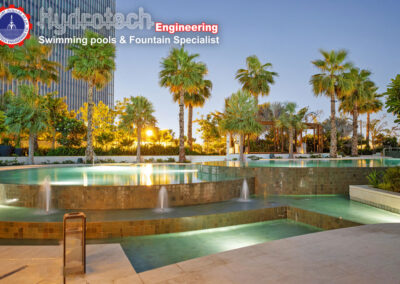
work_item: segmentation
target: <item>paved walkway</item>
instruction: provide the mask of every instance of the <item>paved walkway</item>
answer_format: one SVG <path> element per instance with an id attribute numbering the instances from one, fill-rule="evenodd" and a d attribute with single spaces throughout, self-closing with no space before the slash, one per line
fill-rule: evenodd
<path id="1" fill-rule="evenodd" d="M 84 278 L 69 278 L 66 283 L 219 283 L 382 283 L 400 283 L 400 223 L 376 224 L 322 232 L 279 240 L 186 261 L 137 274 L 132 267 L 118 244 L 96 245 L 89 245 L 87 251 L 88 270 Z M 8 273 L 16 272 L 0 280 L 1 283 L 62 283 L 61 271 L 62 261 L 61 256 L 62 248 L 58 246 L 0 246 L 0 277 Z"/>
<path id="2" fill-rule="evenodd" d="M 144 283 L 251 283 L 396 283 L 400 283 L 400 224 L 379 224 L 362 226 L 316 233 L 274 241 L 182 262 L 138 274 Z"/>
<path id="3" fill-rule="evenodd" d="M 0 284 L 18 284 L 27 283 L 32 284 L 39 283 L 43 284 L 54 283 L 63 283 L 62 270 L 62 246 L 0 246 Z M 66 279 L 66 284 L 79 283 L 114 283 L 118 284 L 127 283 L 142 283 L 123 251 L 119 244 L 109 244 L 105 245 L 87 245 L 87 274 L 83 277 L 70 277 Z"/>

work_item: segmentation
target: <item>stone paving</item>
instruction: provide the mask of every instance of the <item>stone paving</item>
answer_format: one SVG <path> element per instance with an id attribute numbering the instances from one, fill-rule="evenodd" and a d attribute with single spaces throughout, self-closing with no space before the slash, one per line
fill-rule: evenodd
<path id="1" fill-rule="evenodd" d="M 380 224 L 368 225 L 322 232 L 284 239 L 198 258 L 138 274 L 144 283 L 300 283 L 400 283 L 400 224 Z"/>
<path id="2" fill-rule="evenodd" d="M 63 261 L 62 258 L 62 246 L 0 246 L 0 283 L 4 284 L 9 283 L 13 284 L 26 283 L 32 284 L 35 283 L 63 283 L 62 270 Z M 87 272 L 85 276 L 67 277 L 65 284 L 80 283 L 142 283 L 123 251 L 119 244 L 109 244 L 105 245 L 87 245 Z"/>
<path id="3" fill-rule="evenodd" d="M 87 274 L 83 277 L 68 278 L 65 283 L 247 283 L 400 283 L 400 223 L 392 224 L 374 224 L 321 232 L 274 241 L 190 260 L 136 274 L 122 250 L 118 244 L 98 245 L 89 245 L 87 251 Z M 62 283 L 61 269 L 62 265 L 62 246 L 0 246 L 0 283 Z"/>

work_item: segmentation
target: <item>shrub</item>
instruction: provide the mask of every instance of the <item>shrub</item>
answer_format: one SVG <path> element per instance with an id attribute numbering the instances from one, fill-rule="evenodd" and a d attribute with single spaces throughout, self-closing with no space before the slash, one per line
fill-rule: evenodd
<path id="1" fill-rule="evenodd" d="M 59 147 L 55 149 L 42 149 L 38 150 L 35 154 L 41 156 L 85 156 L 85 147 L 73 148 L 75 147 Z M 179 151 L 179 147 L 174 146 L 170 146 L 166 147 L 159 145 L 143 145 L 141 148 L 141 155 L 147 155 L 151 156 L 164 155 L 166 156 L 171 155 L 178 155 Z M 136 155 L 136 149 L 123 149 L 118 147 L 105 150 L 101 148 L 95 148 L 94 151 L 97 156 L 104 156 L 127 155 L 132 156 Z M 186 155 L 205 155 L 204 152 L 191 151 L 189 148 L 185 148 Z M 213 155 L 218 155 L 218 153 L 214 153 Z"/>
<path id="2" fill-rule="evenodd" d="M 381 183 L 382 177 L 382 172 L 379 172 L 375 170 L 373 170 L 367 177 L 368 180 L 370 185 L 372 185 L 374 187 L 378 188 L 380 183 Z"/>
<path id="3" fill-rule="evenodd" d="M 21 165 L 25 164 L 23 163 L 18 162 L 16 158 L 15 159 L 7 161 L 0 160 L 0 166 L 9 166 Z"/>
<path id="4" fill-rule="evenodd" d="M 396 192 L 400 192 L 400 167 L 394 167 L 392 168 L 388 168 L 383 176 L 382 181 L 382 183 L 378 186 L 382 189 L 391 191 Z"/>
<path id="5" fill-rule="evenodd" d="M 396 192 L 400 192 L 400 167 L 394 167 L 386 169 L 384 172 L 379 172 L 375 171 L 371 172 L 367 177 L 368 181 L 371 186 L 385 190 Z"/>

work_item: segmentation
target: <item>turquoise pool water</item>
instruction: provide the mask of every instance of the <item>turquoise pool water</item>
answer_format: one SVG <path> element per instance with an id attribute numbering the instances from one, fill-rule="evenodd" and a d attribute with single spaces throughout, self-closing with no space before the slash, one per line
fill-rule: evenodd
<path id="1" fill-rule="evenodd" d="M 199 173 L 195 165 L 162 165 L 142 164 L 140 165 L 131 165 L 121 166 L 117 165 L 103 166 L 61 167 L 38 168 L 14 170 L 0 171 L 0 183 L 7 184 L 41 184 L 48 176 L 52 185 L 81 185 L 85 186 L 90 185 L 143 185 L 166 184 L 179 184 L 226 180 L 226 177 Z"/>
<path id="2" fill-rule="evenodd" d="M 111 210 L 83 210 L 87 216 L 88 222 L 104 221 L 127 220 L 142 220 L 185 217 L 249 210 L 288 205 L 336 217 L 339 217 L 359 223 L 366 224 L 400 222 L 400 214 L 394 213 L 351 200 L 347 197 L 342 195 L 308 195 L 306 196 L 270 196 L 266 199 L 260 198 L 255 198 L 250 202 L 237 202 L 236 200 L 192 206 L 175 207 L 170 211 L 160 214 L 151 209 Z M 72 210 L 54 210 L 49 214 L 45 214 L 34 208 L 17 207 L 8 205 L 0 205 L 0 221 L 50 222 L 62 222 L 64 214 Z"/>
<path id="3" fill-rule="evenodd" d="M 120 243 L 125 253 L 137 272 L 141 272 L 167 265 L 194 258 L 234 249 L 289 237 L 322 231 L 318 228 L 301 223 L 288 220 L 277 220 L 271 221 L 212 229 L 169 234 L 134 237 L 128 237 L 116 240 L 110 240 L 110 242 L 116 242 Z"/>
<path id="4" fill-rule="evenodd" d="M 347 196 L 341 195 L 313 195 L 291 196 L 281 196 L 272 196 L 268 197 L 269 201 L 281 204 L 285 204 L 302 209 L 336 217 L 341 217 L 344 219 L 363 224 L 388 223 L 400 223 L 400 214 L 398 214 L 371 206 L 358 202 L 350 200 Z"/>
<path id="5" fill-rule="evenodd" d="M 280 160 L 278 159 L 266 160 L 250 161 L 243 163 L 236 161 L 207 162 L 203 165 L 218 166 L 241 167 L 387 167 L 400 166 L 400 159 L 383 158 L 381 159 L 300 159 L 290 160 L 284 159 Z"/>

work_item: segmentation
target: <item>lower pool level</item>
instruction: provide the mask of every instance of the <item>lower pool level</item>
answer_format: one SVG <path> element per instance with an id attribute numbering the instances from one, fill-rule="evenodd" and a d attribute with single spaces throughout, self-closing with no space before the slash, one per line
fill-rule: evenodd
<path id="1" fill-rule="evenodd" d="M 306 234 L 321 231 L 319 228 L 286 219 L 271 221 L 211 229 L 178 233 L 133 237 L 126 237 L 121 239 L 109 240 L 107 242 L 113 242 L 120 243 L 126 255 L 137 272 L 141 272 L 171 264 L 191 259 L 212 254 L 271 241 Z"/>

